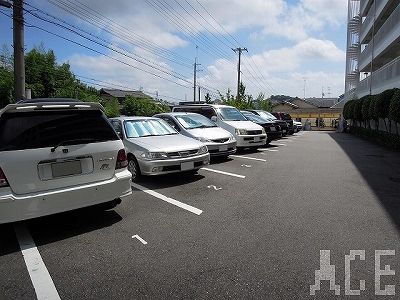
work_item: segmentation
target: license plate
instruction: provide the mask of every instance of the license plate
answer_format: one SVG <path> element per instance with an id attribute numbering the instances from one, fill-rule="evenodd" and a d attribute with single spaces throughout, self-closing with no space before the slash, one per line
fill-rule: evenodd
<path id="1" fill-rule="evenodd" d="M 254 141 L 257 142 L 261 141 L 260 140 L 260 137 L 258 136 L 256 137 L 254 137 Z"/>
<path id="2" fill-rule="evenodd" d="M 192 161 L 188 162 L 185 162 L 181 163 L 181 171 L 190 170 L 194 168 L 194 162 Z"/>
<path id="3" fill-rule="evenodd" d="M 274 127 L 270 127 L 270 131 L 276 131 L 276 128 Z"/>
<path id="4" fill-rule="evenodd" d="M 226 145 L 221 145 L 220 147 L 219 145 L 219 150 L 220 152 L 225 151 L 229 150 L 228 149 L 228 146 Z"/>
<path id="5" fill-rule="evenodd" d="M 74 160 L 72 161 L 67 161 L 63 162 L 53 163 L 51 165 L 52 174 L 53 178 L 67 176 L 73 175 L 80 174 L 82 173 L 81 162 L 78 160 Z"/>

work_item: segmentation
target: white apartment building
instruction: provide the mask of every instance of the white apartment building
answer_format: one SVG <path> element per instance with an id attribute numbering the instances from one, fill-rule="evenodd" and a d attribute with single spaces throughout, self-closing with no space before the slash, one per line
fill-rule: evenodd
<path id="1" fill-rule="evenodd" d="M 346 66 L 345 89 L 345 100 L 357 98 L 370 94 L 378 94 L 385 90 L 396 87 L 400 88 L 400 0 L 348 0 L 348 18 L 347 41 Z"/>

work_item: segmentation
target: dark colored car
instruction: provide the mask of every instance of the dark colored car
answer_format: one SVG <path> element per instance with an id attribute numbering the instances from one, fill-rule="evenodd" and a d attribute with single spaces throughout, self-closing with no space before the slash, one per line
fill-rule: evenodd
<path id="1" fill-rule="evenodd" d="M 267 136 L 267 139 L 266 144 L 268 144 L 273 140 L 280 139 L 282 136 L 282 131 L 281 127 L 277 124 L 275 122 L 266 120 L 263 118 L 251 112 L 244 110 L 240 111 L 248 120 L 253 122 L 263 127 L 266 132 Z"/>
<path id="2" fill-rule="evenodd" d="M 282 136 L 286 136 L 289 132 L 289 127 L 286 121 L 280 120 L 278 119 L 273 115 L 269 112 L 264 110 L 252 109 L 246 109 L 243 111 L 247 111 L 259 116 L 268 121 L 273 122 L 281 127 L 282 132 Z"/>
<path id="3" fill-rule="evenodd" d="M 272 112 L 272 113 L 277 119 L 286 121 L 288 124 L 288 132 L 289 134 L 293 134 L 295 132 L 293 119 L 292 118 L 290 114 L 285 112 Z"/>

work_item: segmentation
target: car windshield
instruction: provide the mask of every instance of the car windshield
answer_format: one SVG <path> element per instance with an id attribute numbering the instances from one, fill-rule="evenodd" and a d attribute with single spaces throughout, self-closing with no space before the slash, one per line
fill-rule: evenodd
<path id="1" fill-rule="evenodd" d="M 277 118 L 275 116 L 268 112 L 264 111 L 258 111 L 259 115 L 265 119 L 272 120 L 276 120 Z"/>
<path id="2" fill-rule="evenodd" d="M 219 112 L 222 119 L 222 120 L 227 121 L 246 121 L 247 119 L 241 114 L 239 110 L 233 107 L 221 107 L 223 108 L 219 108 Z"/>
<path id="3" fill-rule="evenodd" d="M 206 117 L 202 115 L 198 114 L 189 114 L 187 115 L 179 115 L 175 116 L 176 118 L 182 126 L 186 129 L 207 128 L 214 127 L 218 126 L 216 124 Z"/>
<path id="4" fill-rule="evenodd" d="M 125 130 L 127 138 L 134 138 L 150 136 L 160 136 L 173 134 L 177 134 L 177 131 L 173 128 L 167 123 L 163 120 L 159 119 L 143 119 L 141 120 L 125 120 L 124 125 Z"/>
<path id="5" fill-rule="evenodd" d="M 265 123 L 266 121 L 265 119 L 257 115 L 250 113 L 244 113 L 244 116 L 249 120 L 253 122 L 261 123 Z"/>

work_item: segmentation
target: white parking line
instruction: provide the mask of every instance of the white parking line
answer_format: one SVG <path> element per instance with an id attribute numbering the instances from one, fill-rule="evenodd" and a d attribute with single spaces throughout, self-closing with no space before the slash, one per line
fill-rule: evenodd
<path id="1" fill-rule="evenodd" d="M 265 151 L 274 152 L 278 152 L 278 150 L 276 149 L 260 149 L 258 150 Z"/>
<path id="2" fill-rule="evenodd" d="M 277 146 L 286 146 L 288 145 L 280 143 L 278 144 L 275 143 L 272 145 Z"/>
<path id="3" fill-rule="evenodd" d="M 208 168 L 203 168 L 205 167 L 201 168 L 201 170 L 205 170 L 208 171 L 222 174 L 232 176 L 241 178 L 245 178 L 247 176 L 232 173 L 216 170 Z"/>
<path id="4" fill-rule="evenodd" d="M 165 196 L 159 193 L 144 187 L 135 183 L 131 183 L 131 186 L 142 191 L 162 200 L 186 210 L 195 214 L 200 215 L 203 211 L 199 209 L 189 205 L 176 200 Z"/>
<path id="5" fill-rule="evenodd" d="M 18 240 L 21 251 L 25 261 L 26 266 L 35 290 L 36 294 L 38 300 L 47 299 L 61 299 L 56 289 L 53 281 L 48 271 L 36 246 L 24 222 L 20 222 L 15 224 L 14 225 L 14 230 Z"/>
<path id="6" fill-rule="evenodd" d="M 232 155 L 229 156 L 231 157 L 235 157 L 248 159 L 252 160 L 263 161 L 267 161 L 264 159 L 256 158 L 244 156 Z"/>

